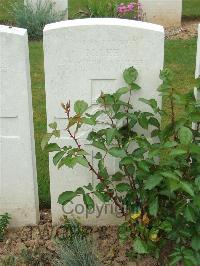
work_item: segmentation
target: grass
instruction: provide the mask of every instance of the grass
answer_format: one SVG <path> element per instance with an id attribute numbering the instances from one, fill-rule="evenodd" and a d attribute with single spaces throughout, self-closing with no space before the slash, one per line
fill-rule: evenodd
<path id="1" fill-rule="evenodd" d="M 50 205 L 49 178 L 48 163 L 48 154 L 42 151 L 40 146 L 41 140 L 46 131 L 46 122 L 45 99 L 44 81 L 43 58 L 42 42 L 29 42 L 30 54 L 31 73 L 32 81 L 32 93 L 33 99 L 34 119 L 35 133 L 36 147 L 37 169 L 39 189 L 40 205 L 42 207 L 49 207 Z M 196 48 L 196 39 L 189 40 L 167 40 L 165 43 L 165 66 L 171 68 L 175 75 L 175 80 L 174 84 L 176 90 L 182 92 L 187 91 L 193 88 L 195 83 L 194 76 Z M 183 5 L 183 16 L 195 16 L 200 14 L 199 9 L 200 9 L 199 0 L 184 0 Z M 12 21 L 7 9 L 10 3 L 17 0 L 0 0 L 0 21 Z M 83 8 L 87 0 L 69 0 L 70 16 L 72 16 L 79 8 Z M 168 103 L 165 100 L 164 105 L 167 108 Z"/>
<path id="2" fill-rule="evenodd" d="M 183 0 L 183 17 L 188 18 L 200 18 L 200 0 Z"/>

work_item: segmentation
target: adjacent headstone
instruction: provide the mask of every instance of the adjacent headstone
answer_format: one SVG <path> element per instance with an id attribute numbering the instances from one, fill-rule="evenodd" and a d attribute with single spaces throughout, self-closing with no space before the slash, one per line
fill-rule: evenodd
<path id="1" fill-rule="evenodd" d="M 181 24 L 182 10 L 182 0 L 140 0 L 140 1 L 142 5 L 143 11 L 145 14 L 145 21 L 153 23 L 156 23 L 167 27 L 174 26 L 180 26 Z"/>
<path id="2" fill-rule="evenodd" d="M 132 100 L 139 109 L 144 108 L 143 104 L 137 101 L 139 97 L 151 98 L 156 98 L 161 105 L 161 100 L 157 89 L 160 83 L 159 74 L 163 66 L 164 50 L 164 32 L 163 27 L 156 25 L 135 21 L 120 19 L 83 19 L 62 22 L 54 24 L 47 25 L 44 30 L 44 50 L 47 112 L 48 124 L 56 121 L 60 129 L 66 128 L 67 121 L 64 111 L 60 106 L 61 102 L 66 102 L 70 99 L 72 107 L 75 101 L 81 99 L 93 104 L 102 91 L 107 92 L 112 92 L 125 85 L 122 76 L 124 69 L 133 66 L 139 71 L 139 77 L 138 81 L 143 89 L 135 93 Z M 79 187 L 89 183 L 96 184 L 97 180 L 87 168 L 81 167 L 77 167 L 73 169 L 65 168 L 59 170 L 52 164 L 52 156 L 50 156 L 51 208 L 52 212 L 53 224 L 58 223 L 60 218 L 64 213 L 61 206 L 57 203 L 58 197 L 65 190 L 74 190 Z M 94 213 L 88 215 L 85 211 L 81 198 L 78 198 L 64 208 L 65 213 L 74 217 L 80 216 L 82 222 L 88 224 L 114 224 L 119 223 L 112 205 L 102 207 L 101 203 L 97 202 Z M 60 145 L 75 145 L 69 137 L 63 129 L 59 142 L 56 138 Z M 86 143 L 86 138 L 88 131 L 87 127 L 79 133 L 78 139 L 82 143 Z M 117 168 L 117 162 L 114 160 L 107 160 L 109 169 L 114 173 Z M 92 151 L 88 148 L 91 155 Z"/>
<path id="3" fill-rule="evenodd" d="M 47 2 L 52 2 L 56 11 L 61 12 L 66 12 L 65 19 L 69 18 L 68 17 L 68 0 L 24 0 L 25 5 L 26 4 L 28 3 L 32 4 L 33 7 L 36 7 L 39 3 L 44 4 L 49 3 Z"/>
<path id="4" fill-rule="evenodd" d="M 196 64 L 196 72 L 195 74 L 196 78 L 200 78 L 200 25 L 199 23 L 198 30 L 198 36 L 197 45 L 197 49 Z"/>
<path id="5" fill-rule="evenodd" d="M 196 79 L 200 78 L 200 25 L 199 23 L 198 29 L 198 33 L 197 48 L 196 62 L 196 66 L 195 77 Z M 194 94 L 197 101 L 200 101 L 200 89 L 195 88 L 194 90 Z M 194 128 L 198 127 L 197 126 L 194 122 L 193 127 Z"/>
<path id="6" fill-rule="evenodd" d="M 31 85 L 30 78 L 29 59 L 27 31 L 24 29 L 14 28 L 6 26 L 0 26 L 0 214 L 7 212 L 12 217 L 11 226 L 18 226 L 33 225 L 37 224 L 39 217 L 36 168 L 32 110 Z"/>

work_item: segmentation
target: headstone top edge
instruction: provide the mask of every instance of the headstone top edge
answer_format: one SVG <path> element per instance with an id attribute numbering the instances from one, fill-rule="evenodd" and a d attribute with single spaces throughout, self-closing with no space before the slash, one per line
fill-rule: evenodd
<path id="1" fill-rule="evenodd" d="M 25 36 L 27 34 L 27 30 L 22 28 L 15 27 L 3 25 L 0 25 L 0 33 L 7 33 L 17 35 Z"/>
<path id="2" fill-rule="evenodd" d="M 141 29 L 145 30 L 156 31 L 161 33 L 164 34 L 164 27 L 160 25 L 144 22 L 132 20 L 116 18 L 88 18 L 84 19 L 81 19 L 69 20 L 48 24 L 46 25 L 44 29 L 44 33 L 52 30 L 66 28 L 84 26 L 116 26 L 129 27 Z"/>

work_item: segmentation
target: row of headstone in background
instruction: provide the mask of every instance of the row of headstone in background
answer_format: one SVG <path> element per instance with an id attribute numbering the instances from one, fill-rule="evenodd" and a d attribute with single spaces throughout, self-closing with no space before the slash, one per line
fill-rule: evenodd
<path id="1" fill-rule="evenodd" d="M 46 87 L 47 119 L 48 123 L 57 122 L 59 128 L 63 129 L 60 140 L 55 139 L 61 146 L 70 145 L 74 145 L 73 141 L 67 134 L 65 130 L 67 122 L 66 115 L 60 105 L 61 102 L 70 100 L 72 108 L 75 101 L 79 99 L 84 100 L 92 105 L 103 90 L 105 93 L 113 92 L 118 88 L 125 86 L 122 73 L 127 68 L 133 66 L 138 70 L 139 74 L 138 82 L 142 89 L 134 94 L 131 101 L 137 109 L 148 110 L 142 103 L 137 100 L 141 97 L 148 98 L 155 98 L 161 106 L 161 99 L 157 90 L 160 83 L 159 75 L 160 71 L 163 67 L 164 53 L 164 30 L 162 26 L 129 20 L 113 19 L 84 19 L 80 20 L 73 20 L 47 25 L 44 30 L 45 85 Z M 77 165 L 74 169 L 65 168 L 58 170 L 53 164 L 51 155 L 49 161 L 51 192 L 51 208 L 53 223 L 57 223 L 64 213 L 62 207 L 57 202 L 59 195 L 66 190 L 75 191 L 78 187 L 90 184 L 97 185 L 97 178 L 86 168 Z M 107 204 L 104 208 L 99 200 L 95 200 L 95 209 L 94 213 L 89 215 L 89 219 L 86 219 L 86 211 L 81 197 L 79 197 L 64 208 L 65 212 L 74 217 L 80 218 L 83 223 L 90 224 L 115 224 L 119 222 L 112 204 Z M 107 161 L 107 166 L 111 174 L 116 173 L 118 162 L 110 157 Z M 83 144 L 87 143 L 86 139 L 88 132 L 88 128 L 84 127 L 80 132 L 78 136 L 79 141 Z M 86 148 L 91 155 L 90 160 L 96 154 L 97 150 L 89 148 Z M 102 213 L 97 219 L 98 211 L 103 207 L 103 208 Z M 96 111 L 96 108 L 92 108 L 91 111 Z"/>
<path id="2" fill-rule="evenodd" d="M 145 14 L 145 21 L 158 24 L 165 26 L 180 26 L 181 24 L 182 10 L 182 0 L 140 0 L 143 10 Z M 34 7 L 38 3 L 36 2 L 40 1 L 44 2 L 51 1 L 55 3 L 55 7 L 57 11 L 62 11 L 68 9 L 68 0 L 25 0 L 25 4 L 28 1 L 32 3 Z M 66 13 L 66 17 L 67 19 L 67 15 Z"/>
<path id="3" fill-rule="evenodd" d="M 181 25 L 182 11 L 182 0 L 140 0 L 143 10 L 146 15 L 146 21 L 159 24 L 167 27 L 172 26 L 179 26 Z"/>
<path id="4" fill-rule="evenodd" d="M 14 28 L 6 26 L 0 26 L 0 215 L 6 212 L 10 214 L 12 218 L 11 225 L 16 226 L 21 226 L 29 224 L 35 224 L 39 221 L 38 192 L 35 155 L 35 149 L 33 127 L 32 106 L 31 85 L 30 76 L 29 59 L 27 31 L 24 29 Z"/>

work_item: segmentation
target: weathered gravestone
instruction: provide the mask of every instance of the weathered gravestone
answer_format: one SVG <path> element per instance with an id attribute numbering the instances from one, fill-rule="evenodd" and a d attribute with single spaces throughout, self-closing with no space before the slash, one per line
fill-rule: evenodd
<path id="1" fill-rule="evenodd" d="M 145 20 L 149 22 L 156 23 L 165 26 L 180 26 L 181 24 L 182 10 L 182 0 L 140 0 L 143 10 L 145 14 Z"/>
<path id="2" fill-rule="evenodd" d="M 197 49 L 196 64 L 196 75 L 195 73 L 196 78 L 200 78 L 200 25 L 199 23 L 198 30 L 198 34 Z"/>
<path id="3" fill-rule="evenodd" d="M 159 73 L 163 66 L 164 48 L 164 32 L 163 27 L 156 25 L 128 20 L 112 19 L 86 19 L 78 20 L 68 21 L 47 25 L 44 30 L 44 46 L 46 91 L 47 111 L 48 123 L 56 121 L 60 129 L 64 129 L 67 123 L 64 111 L 60 106 L 61 102 L 66 102 L 71 99 L 71 106 L 77 100 L 82 99 L 93 105 L 102 91 L 107 92 L 113 92 L 117 89 L 125 85 L 122 76 L 124 69 L 133 66 L 139 71 L 139 77 L 138 81 L 143 89 L 134 94 L 132 101 L 136 103 L 138 109 L 144 108 L 144 105 L 137 101 L 138 97 L 152 98 L 156 98 L 161 105 L 161 101 L 156 90 L 160 83 L 159 77 Z M 80 166 L 73 169 L 65 168 L 59 170 L 52 164 L 52 156 L 50 156 L 51 207 L 52 209 L 53 223 L 57 223 L 60 217 L 64 214 L 62 208 L 57 202 L 59 194 L 66 190 L 74 190 L 81 186 L 86 185 L 90 182 L 96 184 L 98 180 L 85 168 Z M 90 215 L 87 220 L 83 211 L 82 200 L 78 198 L 64 208 L 67 213 L 76 217 L 80 212 L 81 221 L 87 224 L 114 224 L 120 222 L 116 217 L 111 205 L 105 208 L 100 215 L 101 204 L 97 202 L 94 214 Z M 71 145 L 73 142 L 64 130 L 58 143 L 62 145 Z M 107 163 L 110 170 L 114 173 L 117 168 L 117 164 L 115 160 L 110 159 Z M 81 143 L 86 143 L 87 129 L 81 131 L 78 137 Z"/>
<path id="4" fill-rule="evenodd" d="M 28 2 L 29 3 L 34 7 L 35 7 L 39 4 L 41 3 L 43 5 L 49 2 L 52 2 L 56 11 L 58 12 L 62 12 L 66 11 L 66 15 L 65 17 L 67 20 L 68 16 L 68 0 L 24 0 L 25 6 Z"/>
<path id="5" fill-rule="evenodd" d="M 0 214 L 7 212 L 11 215 L 12 219 L 11 225 L 16 226 L 33 225 L 37 223 L 39 218 L 38 197 L 37 188 L 34 137 L 33 128 L 32 107 L 31 88 L 29 62 L 28 43 L 27 30 L 5 26 L 0 26 L 0 114 Z"/>
<path id="6" fill-rule="evenodd" d="M 195 77 L 196 79 L 200 78 L 200 25 L 199 23 L 198 29 L 198 33 L 197 48 L 196 62 L 196 66 Z M 197 101 L 200 101 L 200 89 L 195 88 L 194 90 L 194 94 L 196 98 Z M 195 128 L 198 126 L 195 124 L 192 126 Z"/>

